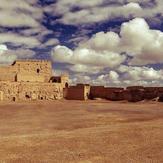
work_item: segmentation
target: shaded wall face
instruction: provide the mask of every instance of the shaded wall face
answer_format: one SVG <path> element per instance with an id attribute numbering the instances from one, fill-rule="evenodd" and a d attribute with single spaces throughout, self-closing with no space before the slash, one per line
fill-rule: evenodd
<path id="1" fill-rule="evenodd" d="M 75 87 L 71 87 L 69 88 L 65 88 L 64 90 L 64 94 L 66 95 L 64 95 L 66 99 L 71 100 L 85 100 L 84 93 L 84 89 L 82 88 Z"/>
<path id="2" fill-rule="evenodd" d="M 125 89 L 121 88 L 107 87 L 99 86 L 91 86 L 90 90 L 90 94 L 91 98 L 98 98 L 107 99 L 114 100 L 112 99 L 117 100 L 118 100 L 122 99 L 122 95 L 123 96 L 121 92 L 122 91 Z"/>
<path id="3" fill-rule="evenodd" d="M 104 87 L 100 86 L 91 86 L 90 91 L 90 97 L 93 98 L 106 98 L 106 89 Z"/>
<path id="4" fill-rule="evenodd" d="M 126 100 L 130 102 L 136 102 L 144 100 L 144 91 L 140 89 L 141 90 L 137 89 L 134 89 L 136 90 L 126 90 L 123 92 L 124 96 L 124 100 Z"/>

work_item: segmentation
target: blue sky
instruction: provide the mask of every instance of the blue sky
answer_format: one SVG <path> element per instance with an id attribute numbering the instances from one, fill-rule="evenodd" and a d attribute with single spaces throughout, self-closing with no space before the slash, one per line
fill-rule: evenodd
<path id="1" fill-rule="evenodd" d="M 72 0 L 0 0 L 0 64 L 10 64 L 16 59 L 30 59 L 34 58 L 43 59 L 50 59 L 53 64 L 54 74 L 59 74 L 67 72 L 70 74 L 71 82 L 76 83 L 80 82 L 98 85 L 119 86 L 137 85 L 154 86 L 162 86 L 163 80 L 163 23 L 163 2 L 159 0 Z"/>

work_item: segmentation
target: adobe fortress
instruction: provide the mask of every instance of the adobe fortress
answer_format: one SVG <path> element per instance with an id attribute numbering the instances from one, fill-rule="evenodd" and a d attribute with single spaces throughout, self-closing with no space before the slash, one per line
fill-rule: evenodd
<path id="1" fill-rule="evenodd" d="M 3 101 L 17 101 L 22 100 L 20 101 L 27 100 L 52 100 L 59 99 L 63 98 L 63 88 L 68 87 L 68 75 L 54 76 L 52 76 L 52 66 L 50 61 L 44 60 L 16 60 L 12 65 L 8 66 L 1 66 L 0 69 L 0 100 Z"/>
<path id="2" fill-rule="evenodd" d="M 55 100 L 64 98 L 70 100 L 80 100 L 95 99 L 97 98 L 110 100 L 115 101 L 126 100 L 131 102 L 135 102 L 145 100 L 149 100 L 158 99 L 159 101 L 163 101 L 163 87 L 146 87 L 136 86 L 124 88 L 97 86 L 91 86 L 87 84 L 78 84 L 75 86 L 69 86 L 69 78 L 67 74 L 64 74 L 60 76 L 52 76 L 52 65 L 50 61 L 46 60 L 16 60 L 12 65 L 8 66 L 0 66 L 0 101 L 15 101 L 38 100 Z"/>

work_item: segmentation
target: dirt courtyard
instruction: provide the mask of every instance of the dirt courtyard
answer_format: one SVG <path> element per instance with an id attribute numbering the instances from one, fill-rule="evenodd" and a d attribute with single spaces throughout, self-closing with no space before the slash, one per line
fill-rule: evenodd
<path id="1" fill-rule="evenodd" d="M 130 103 L 120 102 L 96 101 L 89 101 L 85 102 L 79 101 L 54 101 L 56 102 L 36 103 L 9 103 L 11 104 L 0 103 L 0 163 L 14 163 L 26 163 L 30 162 L 35 163 L 112 163 L 163 163 L 163 103 L 151 102 Z"/>

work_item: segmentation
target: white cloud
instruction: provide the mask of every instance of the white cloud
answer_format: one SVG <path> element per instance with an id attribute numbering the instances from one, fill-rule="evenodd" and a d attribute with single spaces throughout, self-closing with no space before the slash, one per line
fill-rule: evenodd
<path id="1" fill-rule="evenodd" d="M 137 16 L 142 10 L 141 6 L 137 3 L 133 3 L 133 2 L 119 6 L 104 6 L 105 2 L 104 0 L 95 0 L 94 2 L 74 0 L 70 2 L 70 1 L 61 0 L 57 2 L 57 4 L 51 6 L 47 8 L 46 7 L 46 11 L 52 12 L 53 9 L 56 13 L 63 15 L 59 22 L 61 22 L 65 24 L 74 24 L 93 23 L 103 21 L 108 19 L 112 19 L 116 17 L 123 17 L 128 18 L 131 16 Z M 74 12 L 70 10 L 74 7 L 78 7 L 82 9 L 81 10 Z"/>
<path id="2" fill-rule="evenodd" d="M 163 32 L 162 32 L 158 30 L 154 30 L 150 29 L 148 25 L 144 19 L 140 18 L 136 18 L 136 19 L 130 21 L 122 24 L 121 29 L 120 36 L 121 34 L 121 44 L 122 50 L 126 51 L 130 55 L 134 58 L 130 61 L 130 64 L 141 65 L 149 64 L 162 63 L 163 61 L 163 57 L 162 53 L 163 49 Z"/>
<path id="3" fill-rule="evenodd" d="M 66 47 L 62 46 L 57 46 L 53 49 L 52 53 L 52 57 L 54 61 L 56 61 L 66 63 L 77 64 L 93 66 L 105 67 L 109 67 L 112 68 L 117 66 L 121 64 L 125 60 L 125 56 L 119 54 L 114 52 L 104 51 L 96 51 L 93 49 L 83 48 L 78 48 L 73 51 L 70 49 Z"/>
<path id="4" fill-rule="evenodd" d="M 97 33 L 91 38 L 87 41 L 81 43 L 80 45 L 81 47 L 85 47 L 93 49 L 97 51 L 115 51 L 115 49 L 119 46 L 120 42 L 120 38 L 118 34 L 113 32 L 109 32 L 105 33 L 104 32 L 101 32 Z"/>
<path id="5" fill-rule="evenodd" d="M 101 72 L 103 68 L 96 66 L 91 66 L 85 65 L 78 64 L 74 65 L 68 66 L 69 69 L 74 72 L 79 73 L 92 74 L 96 74 L 100 72 L 100 70 Z"/>
<path id="6" fill-rule="evenodd" d="M 50 39 L 45 42 L 44 45 L 47 46 L 54 46 L 58 44 L 59 44 L 59 40 L 55 38 L 54 39 Z"/>
<path id="7" fill-rule="evenodd" d="M 17 0 L 12 1 L 10 0 L 0 0 L 0 25 L 6 27 L 22 27 L 26 26 L 31 27 L 36 27 L 40 25 L 38 21 L 39 20 L 42 18 L 43 14 L 43 10 L 34 4 L 36 4 L 36 2 L 35 1 L 31 1 L 34 3 L 32 5 L 30 2 L 22 0 L 23 1 Z"/>
<path id="8" fill-rule="evenodd" d="M 82 83 L 87 84 L 91 84 L 92 82 L 92 78 L 91 77 L 86 75 L 83 75 L 79 74 L 81 75 L 76 75 L 71 78 L 70 81 L 71 84 Z"/>
<path id="9" fill-rule="evenodd" d="M 2 44 L 9 43 L 13 45 L 14 46 L 21 46 L 26 48 L 30 48 L 39 47 L 45 48 L 46 47 L 40 44 L 42 43 L 44 39 L 47 34 L 51 33 L 53 32 L 49 30 L 41 23 L 44 18 L 43 8 L 40 4 L 39 6 L 38 0 L 27 0 L 29 1 L 21 0 L 13 0 L 15 1 L 9 0 L 0 0 L 0 25 L 2 28 L 0 35 L 0 43 Z M 49 45 L 47 44 L 55 45 L 57 44 L 54 44 L 55 39 L 52 44 L 52 40 L 46 43 L 47 47 Z M 13 29 L 17 28 L 17 30 L 9 30 L 9 32 L 7 32 L 6 27 Z"/>
<path id="10" fill-rule="evenodd" d="M 7 50 L 7 46 L 2 44 L 0 44 L 0 54 L 1 54 L 5 53 L 3 52 Z"/>
<path id="11" fill-rule="evenodd" d="M 120 86 L 137 85 L 161 86 L 163 81 L 163 70 L 157 70 L 151 67 L 144 66 L 147 64 L 163 63 L 163 54 L 162 56 L 163 49 L 163 34 L 161 31 L 155 30 L 150 29 L 146 21 L 142 18 L 136 18 L 128 22 L 123 23 L 121 27 L 120 34 L 112 32 L 103 33 L 105 32 L 100 32 L 96 34 L 91 38 L 79 44 L 77 48 L 73 50 L 63 46 L 58 46 L 53 49 L 52 56 L 55 62 L 56 61 L 73 64 L 67 68 L 69 68 L 72 71 L 85 74 L 91 74 L 102 73 L 101 75 L 97 76 L 97 78 L 89 80 L 84 81 L 91 84 L 100 85 Z M 125 56 L 120 54 L 123 52 L 127 53 L 132 59 L 125 60 L 127 65 L 122 65 L 126 58 Z M 76 76 L 73 81 L 79 82 L 80 78 Z M 127 66 L 132 64 L 139 65 L 141 66 Z M 108 71 L 108 68 L 113 69 Z M 82 81 L 85 79 L 80 80 Z M 119 66 L 119 68 L 116 67 Z"/>
<path id="12" fill-rule="evenodd" d="M 37 38 L 33 36 L 27 36 L 29 37 L 24 36 L 14 33 L 8 32 L 10 33 L 0 33 L 0 42 L 1 44 L 9 42 L 10 43 L 14 43 L 18 45 L 26 45 L 28 47 L 32 47 L 30 48 L 37 46 L 41 44 Z"/>
<path id="13" fill-rule="evenodd" d="M 34 57 L 35 53 L 34 51 L 27 49 L 19 49 L 21 48 L 14 50 L 12 50 L 8 49 L 6 45 L 4 44 L 0 44 L 0 64 L 9 64 L 13 63 L 16 59 L 22 59 L 26 58 L 25 59 Z"/>
<path id="14" fill-rule="evenodd" d="M 120 53 L 126 53 L 133 58 L 127 61 L 129 65 L 142 65 L 159 63 L 163 63 L 163 54 L 162 56 L 163 48 L 163 32 L 157 30 L 153 30 L 149 28 L 148 24 L 146 22 L 143 18 L 136 18 L 128 22 L 123 23 L 120 32 L 120 36 L 116 33 L 112 32 L 106 32 L 108 33 L 101 32 L 97 33 L 88 40 L 79 44 L 79 45 L 74 51 L 68 48 L 63 46 L 58 46 L 53 49 L 52 54 L 53 60 L 56 61 L 65 63 L 76 64 L 91 66 L 97 66 L 105 68 L 114 68 L 121 64 L 125 61 L 126 57 Z M 78 68 L 75 65 L 76 70 Z M 83 66 L 83 72 L 85 69 Z M 80 70 L 81 72 L 81 65 Z M 79 70 L 79 65 L 78 67 Z"/>
<path id="15" fill-rule="evenodd" d="M 163 70 L 155 70 L 154 68 L 150 67 L 144 67 L 146 66 L 141 67 L 133 66 L 129 66 L 121 65 L 118 70 L 119 72 L 123 73 L 123 77 L 125 80 L 129 80 L 133 81 L 134 79 L 134 81 L 147 80 L 151 81 L 154 80 L 163 80 Z"/>
<path id="16" fill-rule="evenodd" d="M 114 71 L 110 71 L 109 74 L 109 79 L 111 79 L 113 81 L 118 81 L 119 79 L 119 74 L 118 73 Z"/>
<path id="17" fill-rule="evenodd" d="M 79 73 L 92 74 L 103 73 L 105 69 L 111 69 L 112 71 L 106 73 L 105 78 L 108 78 L 112 83 L 116 84 L 120 84 L 120 81 L 123 80 L 123 84 L 129 84 L 129 81 L 135 80 L 137 84 L 142 82 L 139 80 L 147 80 L 151 82 L 157 80 L 161 80 L 160 75 L 161 72 L 157 71 L 152 68 L 144 67 L 120 66 L 125 62 L 129 65 L 142 65 L 159 63 L 163 63 L 163 57 L 162 53 L 163 49 L 163 33 L 160 31 L 150 29 L 146 21 L 142 18 L 136 18 L 128 22 L 122 24 L 119 36 L 117 33 L 111 32 L 103 33 L 105 32 L 100 32 L 96 34 L 89 39 L 85 41 L 80 43 L 76 49 L 72 50 L 64 46 L 59 45 L 54 48 L 52 52 L 52 58 L 54 62 L 59 62 L 72 64 L 66 68 L 72 71 Z M 122 77 L 115 71 L 119 65 L 122 72 L 120 72 L 126 74 Z M 132 59 L 126 59 L 125 53 L 127 53 Z"/>
<path id="18" fill-rule="evenodd" d="M 102 74 L 98 76 L 94 79 L 93 78 L 91 82 L 90 80 L 90 84 L 100 85 L 111 86 L 119 86 L 123 87 L 136 85 L 145 86 L 163 86 L 163 70 L 156 70 L 153 68 L 142 66 L 144 67 L 130 66 L 126 66 L 122 65 L 116 70 L 118 71 L 111 71 L 107 73 Z"/>

